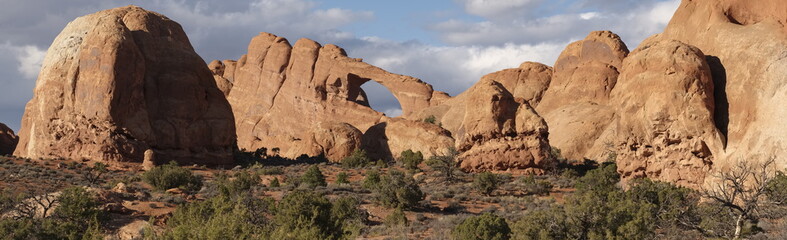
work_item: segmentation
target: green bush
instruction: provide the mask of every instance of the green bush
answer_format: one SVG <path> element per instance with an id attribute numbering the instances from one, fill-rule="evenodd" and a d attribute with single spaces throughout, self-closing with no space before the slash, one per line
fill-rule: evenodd
<path id="1" fill-rule="evenodd" d="M 279 203 L 274 219 L 275 229 L 271 235 L 271 239 L 335 239 L 346 238 L 351 239 L 360 232 L 359 224 L 362 217 L 358 210 L 358 204 L 357 200 L 350 198 L 341 198 L 332 203 L 325 197 L 313 192 L 303 191 L 295 191 L 285 196 Z"/>
<path id="2" fill-rule="evenodd" d="M 512 238 L 519 240 L 528 240 L 535 239 L 546 240 L 569 239 L 569 226 L 566 222 L 566 214 L 562 207 L 558 206 L 553 206 L 549 208 L 537 210 L 523 215 L 521 219 L 513 224 L 512 229 Z"/>
<path id="3" fill-rule="evenodd" d="M 326 183 L 325 177 L 317 165 L 312 165 L 312 166 L 308 168 L 306 172 L 301 176 L 301 184 L 304 184 L 310 187 L 325 186 L 327 186 L 327 181 Z"/>
<path id="4" fill-rule="evenodd" d="M 493 191 L 497 189 L 500 183 L 496 174 L 489 172 L 483 172 L 476 175 L 473 182 L 473 186 L 482 193 L 486 195 L 490 195 Z"/>
<path id="5" fill-rule="evenodd" d="M 105 213 L 99 208 L 100 204 L 92 193 L 87 192 L 83 187 L 70 187 L 63 190 L 57 200 L 59 203 L 52 216 L 45 218 L 26 218 L 16 219 L 8 218 L 0 220 L 0 235 L 5 239 L 103 239 L 103 235 L 100 228 L 102 222 L 105 218 Z"/>
<path id="6" fill-rule="evenodd" d="M 260 180 L 259 176 L 255 173 L 251 173 L 247 171 L 241 171 L 236 173 L 235 173 L 233 178 L 229 178 L 229 177 L 225 175 L 221 176 L 217 176 L 216 183 L 221 194 L 231 196 L 248 192 L 252 188 L 259 185 Z"/>
<path id="7" fill-rule="evenodd" d="M 362 149 L 356 149 L 351 155 L 343 159 L 342 159 L 341 163 L 343 167 L 348 168 L 353 168 L 364 167 L 369 165 L 373 162 L 372 161 L 368 156 L 366 151 Z"/>
<path id="8" fill-rule="evenodd" d="M 412 152 L 414 151 L 408 149 L 408 150 L 402 152 L 400 158 L 399 162 L 400 161 L 402 162 L 404 167 L 409 170 L 414 170 L 418 169 L 418 165 L 422 163 L 424 159 L 423 155 L 420 151 L 416 152 Z"/>
<path id="9" fill-rule="evenodd" d="M 159 236 L 153 237 L 153 239 L 169 239 L 176 240 L 199 239 L 257 239 L 267 236 L 266 231 L 267 221 L 264 217 L 265 213 L 270 213 L 273 202 L 271 198 L 259 199 L 243 196 L 232 198 L 223 194 L 203 201 L 198 201 L 189 203 L 176 209 L 171 217 L 167 222 L 165 231 Z"/>
<path id="10" fill-rule="evenodd" d="M 784 172 L 777 172 L 776 176 L 768 182 L 765 192 L 769 200 L 772 201 L 778 205 L 787 205 L 787 174 Z"/>
<path id="11" fill-rule="evenodd" d="M 277 188 L 280 187 L 280 183 L 278 179 L 279 178 L 273 178 L 269 183 L 269 187 L 273 188 Z"/>
<path id="12" fill-rule="evenodd" d="M 366 176 L 363 181 L 362 186 L 362 187 L 366 189 L 371 190 L 375 189 L 379 184 L 381 180 L 381 177 L 378 171 L 374 170 L 371 170 L 366 172 Z"/>
<path id="13" fill-rule="evenodd" d="M 437 121 L 435 116 L 433 115 L 428 116 L 427 118 L 423 119 L 423 123 L 424 122 L 432 124 L 435 124 Z"/>
<path id="14" fill-rule="evenodd" d="M 202 185 L 202 179 L 198 176 L 193 175 L 191 171 L 185 168 L 181 168 L 175 162 L 171 162 L 165 165 L 158 166 L 142 174 L 142 180 L 151 185 L 158 190 L 167 190 L 173 188 L 180 188 L 185 190 L 194 191 L 199 190 Z"/>
<path id="15" fill-rule="evenodd" d="M 384 224 L 389 227 L 398 226 L 405 226 L 409 223 L 404 212 L 401 208 L 396 208 L 393 212 L 386 217 L 384 221 Z"/>
<path id="16" fill-rule="evenodd" d="M 530 194 L 543 195 L 548 195 L 553 187 L 549 181 L 543 180 L 537 180 L 532 176 L 527 176 L 522 178 L 521 181 L 523 184 L 523 190 Z"/>
<path id="17" fill-rule="evenodd" d="M 452 233 L 453 239 L 462 240 L 474 240 L 478 239 L 485 240 L 503 240 L 510 239 L 511 231 L 505 219 L 490 213 L 484 213 L 484 214 L 467 218 L 453 229 Z"/>
<path id="18" fill-rule="evenodd" d="M 349 183 L 348 178 L 348 176 L 346 172 L 341 172 L 337 174 L 335 182 L 337 184 L 347 184 Z"/>
<path id="19" fill-rule="evenodd" d="M 440 175 L 444 177 L 445 180 L 450 182 L 454 181 L 456 176 L 455 173 L 458 169 L 458 164 L 456 161 L 456 156 L 458 156 L 458 153 L 455 149 L 451 148 L 448 154 L 444 156 L 434 156 L 429 159 L 425 164 L 435 171 L 439 172 Z"/>
<path id="20" fill-rule="evenodd" d="M 424 194 L 414 179 L 410 176 L 406 176 L 403 172 L 392 170 L 386 175 L 382 176 L 378 184 L 372 188 L 376 200 L 383 206 L 391 208 L 401 208 L 408 209 L 417 206 L 418 202 L 424 199 Z"/>

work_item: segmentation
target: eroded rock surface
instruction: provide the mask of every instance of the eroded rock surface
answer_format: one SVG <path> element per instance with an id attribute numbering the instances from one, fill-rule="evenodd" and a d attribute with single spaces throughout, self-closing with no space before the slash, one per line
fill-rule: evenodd
<path id="1" fill-rule="evenodd" d="M 556 164 L 550 153 L 547 126 L 543 119 L 532 108 L 531 103 L 538 103 L 551 79 L 551 68 L 538 63 L 523 63 L 520 68 L 503 70 L 485 76 L 471 88 L 458 96 L 445 100 L 440 104 L 423 110 L 412 117 L 419 119 L 434 117 L 437 124 L 449 131 L 455 140 L 455 148 L 460 151 L 459 159 L 461 168 L 467 171 L 527 171 L 533 173 L 540 173 Z"/>
<path id="2" fill-rule="evenodd" d="M 103 11 L 78 18 L 67 25 L 54 41 L 47 53 L 35 87 L 33 99 L 27 104 L 20 133 L 20 141 L 14 155 L 33 158 L 62 158 L 142 162 L 144 150 L 153 149 L 161 161 L 175 160 L 182 163 L 227 164 L 232 161 L 232 144 L 235 139 L 234 120 L 230 106 L 216 85 L 204 61 L 196 54 L 180 25 L 162 15 L 133 6 L 127 6 Z"/>
<path id="3" fill-rule="evenodd" d="M 6 155 L 13 154 L 15 148 L 18 142 L 18 136 L 16 136 L 13 130 L 12 130 L 4 124 L 0 122 L 0 155 Z"/>
<path id="4" fill-rule="evenodd" d="M 714 123 L 714 110 L 713 87 L 710 68 L 705 60 L 706 56 L 698 48 L 676 41 L 645 42 L 625 59 L 617 85 L 612 93 L 612 104 L 618 114 L 612 127 L 615 133 L 618 169 L 624 179 L 635 177 L 643 177 L 697 187 L 711 168 L 715 158 L 710 149 L 722 149 L 722 137 Z"/>
<path id="5" fill-rule="evenodd" d="M 597 160 L 598 152 L 605 152 L 595 143 L 613 118 L 614 112 L 608 105 L 610 94 L 615 86 L 623 60 L 630 52 L 617 34 L 607 31 L 597 31 L 589 34 L 585 39 L 570 44 L 561 54 L 555 64 L 553 78 L 547 90 L 543 95 L 543 100 L 536 107 L 537 112 L 546 120 L 550 130 L 549 141 L 552 146 L 561 150 L 563 157 L 573 160 L 581 160 L 586 158 Z"/>
<path id="6" fill-rule="evenodd" d="M 776 157 L 778 170 L 787 167 L 787 158 L 779 157 L 787 155 L 787 107 L 787 32 L 787 4 L 778 0 L 747 1 L 743 0 L 722 0 L 718 1 L 683 1 L 664 32 L 651 38 L 655 41 L 677 40 L 698 47 L 707 56 L 715 85 L 715 121 L 719 129 L 726 137 L 726 147 L 722 149 L 711 149 L 715 157 L 714 168 L 724 168 L 737 161 L 746 161 Z"/>
<path id="7" fill-rule="evenodd" d="M 390 73 L 384 70 L 347 56 L 344 50 L 334 45 L 323 45 L 308 39 L 301 39 L 292 46 L 286 39 L 267 33 L 262 33 L 251 40 L 248 49 L 248 53 L 239 59 L 230 77 L 225 67 L 222 77 L 232 79 L 233 85 L 227 98 L 232 105 L 236 121 L 239 147 L 251 150 L 263 147 L 279 148 L 286 157 L 296 157 L 302 154 L 316 154 L 320 150 L 336 162 L 351 152 L 355 148 L 333 144 L 331 139 L 320 137 L 322 126 L 329 122 L 344 122 L 364 133 L 371 127 L 390 120 L 384 114 L 371 109 L 361 85 L 369 81 L 375 81 L 388 88 L 399 101 L 405 116 L 430 106 L 433 95 L 442 96 L 439 92 L 433 91 L 432 86 L 412 77 Z M 404 142 L 410 139 L 393 139 L 392 142 Z M 352 133 L 351 142 L 355 145 L 356 136 Z M 395 135 L 389 135 L 387 139 L 395 138 Z M 215 77 L 221 71 L 214 71 Z"/>

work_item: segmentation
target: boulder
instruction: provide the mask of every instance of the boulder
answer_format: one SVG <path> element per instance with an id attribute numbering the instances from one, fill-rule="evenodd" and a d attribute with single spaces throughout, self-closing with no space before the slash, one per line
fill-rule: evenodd
<path id="1" fill-rule="evenodd" d="M 4 124 L 0 122 L 0 156 L 13 154 L 15 148 L 18 142 L 18 136 L 15 135 L 13 130 L 12 130 Z"/>
<path id="2" fill-rule="evenodd" d="M 66 26 L 49 48 L 36 84 L 33 98 L 26 106 L 19 135 L 21 139 L 14 155 L 33 158 L 60 158 L 142 162 L 144 150 L 155 149 L 160 160 L 213 165 L 232 163 L 232 148 L 235 137 L 234 120 L 230 106 L 216 85 L 206 64 L 195 52 L 180 25 L 162 15 L 134 6 L 129 6 L 102 11 L 77 18 Z"/>
<path id="3" fill-rule="evenodd" d="M 612 104 L 618 114 L 612 126 L 615 132 L 618 170 L 624 180 L 639 177 L 647 177 L 652 179 L 671 182 L 686 186 L 698 187 L 711 168 L 715 158 L 710 149 L 722 149 L 723 139 L 714 122 L 714 112 L 713 85 L 710 68 L 706 61 L 706 56 L 698 48 L 676 41 L 644 42 L 624 60 L 622 69 L 617 85 L 612 93 Z"/>
<path id="4" fill-rule="evenodd" d="M 392 118 L 371 127 L 363 134 L 363 148 L 368 150 L 369 156 L 373 159 L 383 159 L 389 161 L 398 159 L 403 151 L 410 150 L 422 153 L 425 159 L 435 156 L 440 156 L 449 155 L 451 147 L 454 147 L 454 140 L 451 136 L 450 132 L 435 124 L 428 123 L 421 121 L 414 121 L 397 118 Z"/>
<path id="5" fill-rule="evenodd" d="M 358 129 L 347 123 L 325 121 L 327 122 L 320 122 L 313 126 L 309 133 L 310 138 L 306 140 L 304 144 L 292 148 L 284 155 L 292 156 L 300 154 L 306 154 L 312 156 L 324 155 L 330 161 L 335 162 L 339 162 L 361 147 L 363 133 Z"/>

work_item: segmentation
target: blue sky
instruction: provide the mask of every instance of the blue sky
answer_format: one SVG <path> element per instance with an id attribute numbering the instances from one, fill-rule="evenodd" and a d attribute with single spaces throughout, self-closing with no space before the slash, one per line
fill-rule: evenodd
<path id="1" fill-rule="evenodd" d="M 661 32 L 679 4 L 679 0 L 438 0 L 421 1 L 411 0 L 387 1 L 351 0 L 261 0 L 237 1 L 215 0 L 158 0 L 136 1 L 106 0 L 0 0 L 0 62 L 0 121 L 18 130 L 25 103 L 30 100 L 40 64 L 50 43 L 65 25 L 76 17 L 105 9 L 132 4 L 166 15 L 183 26 L 198 53 L 207 61 L 215 59 L 236 59 L 245 52 L 249 40 L 259 32 L 269 32 L 288 38 L 293 44 L 298 38 L 308 37 L 324 44 L 336 44 L 346 49 L 349 55 L 396 73 L 419 77 L 436 88 L 454 95 L 468 88 L 482 76 L 501 69 L 515 67 L 525 61 L 537 61 L 551 66 L 567 43 L 584 38 L 592 30 L 610 30 L 619 34 L 631 49 L 648 36 Z M 399 103 L 381 86 L 368 82 L 365 87 L 374 109 L 396 115 Z"/>

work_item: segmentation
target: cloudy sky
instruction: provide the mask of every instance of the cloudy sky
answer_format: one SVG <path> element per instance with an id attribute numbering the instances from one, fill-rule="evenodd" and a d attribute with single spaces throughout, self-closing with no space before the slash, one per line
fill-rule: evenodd
<path id="1" fill-rule="evenodd" d="M 249 40 L 259 32 L 269 32 L 288 38 L 293 43 L 303 36 L 325 44 L 332 43 L 345 48 L 349 55 L 396 73 L 417 77 L 452 95 L 462 92 L 484 75 L 501 69 L 515 67 L 525 61 L 537 61 L 551 66 L 567 43 L 581 39 L 593 30 L 610 30 L 620 35 L 630 48 L 634 49 L 643 39 L 662 30 L 679 4 L 679 0 L 411 0 L 385 1 L 353 0 L 251 0 L 247 1 L 207 0 L 157 0 L 135 1 L 101 0 L 0 0 L 0 90 L 0 121 L 18 130 L 25 103 L 31 99 L 34 85 L 44 54 L 54 38 L 67 23 L 77 17 L 104 9 L 132 4 L 164 14 L 182 25 L 199 54 L 207 61 L 215 59 L 236 59 L 245 52 Z M 364 84 L 374 109 L 396 115 L 399 107 L 397 101 L 377 83 Z"/>

